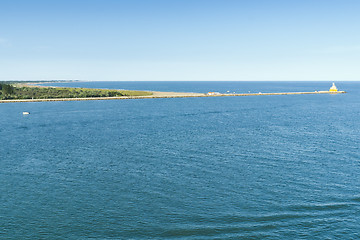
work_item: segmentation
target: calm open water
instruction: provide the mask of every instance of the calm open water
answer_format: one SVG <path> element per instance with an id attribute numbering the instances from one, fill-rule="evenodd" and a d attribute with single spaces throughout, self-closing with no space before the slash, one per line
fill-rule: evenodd
<path id="1" fill-rule="evenodd" d="M 307 95 L 150 99 L 66 102 L 19 103 L 0 104 L 0 239 L 356 239 L 360 238 L 360 82 L 338 82 L 337 87 L 349 93 L 334 95 Z M 176 91 L 206 92 L 210 91 L 261 92 L 305 91 L 326 90 L 331 86 L 330 82 L 91 82 L 64 84 L 70 86 Z M 23 116 L 22 111 L 30 111 L 31 115 Z"/>

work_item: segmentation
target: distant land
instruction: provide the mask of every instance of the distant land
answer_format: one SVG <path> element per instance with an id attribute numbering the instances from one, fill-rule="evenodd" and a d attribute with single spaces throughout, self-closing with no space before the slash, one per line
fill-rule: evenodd
<path id="1" fill-rule="evenodd" d="M 310 94 L 330 94 L 345 93 L 345 91 L 338 91 L 335 86 L 336 91 L 331 90 L 327 91 L 297 92 L 258 93 L 220 93 L 216 92 L 202 93 L 166 92 L 146 91 L 126 90 L 106 89 L 84 88 L 62 87 L 50 87 L 35 85 L 37 83 L 70 82 L 72 81 L 14 81 L 10 82 L 2 81 L 0 84 L 0 103 L 15 102 L 32 102 L 55 101 L 72 101 L 95 100 L 133 99 L 158 98 L 175 98 L 198 97 L 213 97 L 236 96 L 248 96 L 271 95 L 287 95 Z"/>
<path id="2" fill-rule="evenodd" d="M 46 99 L 77 98 L 88 98 L 111 97 L 122 97 L 143 96 L 152 95 L 152 92 L 142 91 L 125 90 L 101 89 L 79 88 L 57 87 L 49 87 L 32 85 L 36 83 L 40 83 L 49 82 L 49 81 L 33 81 L 29 82 L 17 81 L 11 81 L 7 82 L 3 81 L 0 84 L 0 100 L 29 100 Z M 52 82 L 65 82 L 63 81 L 50 81 Z"/>
<path id="3" fill-rule="evenodd" d="M 24 84 L 28 83 L 29 84 L 35 84 L 40 83 L 38 84 L 49 83 L 56 83 L 73 82 L 78 82 L 81 80 L 0 80 L 0 84 L 18 84 L 16 83 L 22 84 L 20 83 Z"/>

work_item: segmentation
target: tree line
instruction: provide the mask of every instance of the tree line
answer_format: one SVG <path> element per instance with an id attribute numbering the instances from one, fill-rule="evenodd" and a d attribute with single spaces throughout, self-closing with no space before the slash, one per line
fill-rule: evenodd
<path id="1" fill-rule="evenodd" d="M 131 96 L 141 96 L 150 95 L 153 93 L 142 91 L 119 90 L 101 89 L 75 88 L 51 87 L 38 87 L 36 86 L 32 87 L 20 85 L 19 86 L 15 85 L 0 83 L 0 99 L 38 99 L 61 98 L 77 98 L 100 97 L 108 97 Z"/>
<path id="2" fill-rule="evenodd" d="M 0 97 L 4 98 L 5 97 L 12 95 L 14 92 L 14 88 L 13 86 L 8 84 L 4 84 L 0 83 L 0 87 L 1 93 Z"/>

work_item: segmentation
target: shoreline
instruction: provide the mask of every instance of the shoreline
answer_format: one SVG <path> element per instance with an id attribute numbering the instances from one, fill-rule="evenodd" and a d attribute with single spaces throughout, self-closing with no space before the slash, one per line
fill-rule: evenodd
<path id="1" fill-rule="evenodd" d="M 37 99 L 18 99 L 0 100 L 0 103 L 5 103 L 28 102 L 43 102 L 66 101 L 81 101 L 104 100 L 114 100 L 137 99 L 143 99 L 166 98 L 178 98 L 201 97 L 220 97 L 241 96 L 260 96 L 265 95 L 263 96 L 276 95 L 290 95 L 313 94 L 340 94 L 347 93 L 344 91 L 339 91 L 335 92 L 325 91 L 303 92 L 292 92 L 270 93 L 251 93 L 229 94 L 222 94 L 210 95 L 202 93 L 193 93 L 171 92 L 162 92 L 150 91 L 154 95 L 142 96 L 132 96 L 110 97 L 100 97 L 78 98 L 59 98 Z"/>

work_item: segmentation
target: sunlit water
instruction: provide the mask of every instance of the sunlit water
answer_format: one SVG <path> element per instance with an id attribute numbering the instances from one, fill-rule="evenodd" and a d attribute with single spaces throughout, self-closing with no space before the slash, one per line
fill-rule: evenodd
<path id="1" fill-rule="evenodd" d="M 349 93 L 341 94 L 192 98 L 121 100 L 101 101 L 18 103 L 0 104 L 0 239 L 293 239 L 360 239 L 360 82 L 340 82 L 336 85 Z M 239 82 L 124 82 L 98 82 L 94 83 L 69 83 L 64 86 L 97 87 L 127 89 L 204 92 L 211 91 L 272 92 L 328 90 L 331 82 L 273 82 L 261 83 Z M 31 115 L 23 116 L 22 111 L 29 111 Z"/>

